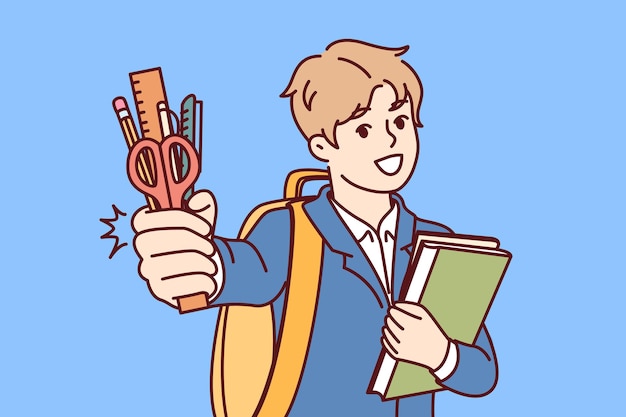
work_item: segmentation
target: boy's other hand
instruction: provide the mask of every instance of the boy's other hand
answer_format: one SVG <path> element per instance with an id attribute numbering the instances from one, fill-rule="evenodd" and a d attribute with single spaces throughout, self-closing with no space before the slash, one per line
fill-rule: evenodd
<path id="1" fill-rule="evenodd" d="M 441 366 L 446 356 L 450 341 L 427 309 L 420 305 L 406 302 L 399 302 L 390 308 L 383 329 L 382 343 L 391 356 L 397 359 L 422 365 L 434 370 Z"/>
<path id="2" fill-rule="evenodd" d="M 189 211 L 174 209 L 151 211 L 146 207 L 141 208 L 132 217 L 132 227 L 136 234 L 134 240 L 134 248 L 140 259 L 138 268 L 139 274 L 147 283 L 152 295 L 156 298 L 172 306 L 177 308 L 177 298 L 187 295 L 205 292 L 209 297 L 214 293 L 217 287 L 215 280 L 218 266 L 214 260 L 215 248 L 212 239 L 217 211 L 215 199 L 212 193 L 206 190 L 202 190 L 195 193 L 188 202 Z"/>

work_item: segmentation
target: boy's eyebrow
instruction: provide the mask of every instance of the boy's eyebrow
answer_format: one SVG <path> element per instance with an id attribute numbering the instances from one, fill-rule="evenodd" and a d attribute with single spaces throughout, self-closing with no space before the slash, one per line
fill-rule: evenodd
<path id="1" fill-rule="evenodd" d="M 407 98 L 405 97 L 404 99 L 400 99 L 393 102 L 388 110 L 389 111 L 394 111 L 401 107 L 408 102 Z"/>

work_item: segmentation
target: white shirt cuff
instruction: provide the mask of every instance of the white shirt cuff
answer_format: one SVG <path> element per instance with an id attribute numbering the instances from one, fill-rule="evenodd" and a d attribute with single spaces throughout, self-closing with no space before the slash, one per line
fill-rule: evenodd
<path id="1" fill-rule="evenodd" d="M 217 298 L 221 291 L 224 283 L 224 277 L 222 259 L 220 254 L 217 248 L 214 253 L 210 258 L 216 265 L 216 273 L 212 278 L 214 279 L 216 287 L 214 293 L 210 295 L 208 300 L 210 304 Z"/>
<path id="2" fill-rule="evenodd" d="M 456 344 L 450 341 L 449 349 L 445 358 L 442 364 L 438 369 L 433 372 L 436 377 L 440 380 L 444 380 L 450 376 L 454 371 L 457 365 L 458 357 L 458 348 Z"/>

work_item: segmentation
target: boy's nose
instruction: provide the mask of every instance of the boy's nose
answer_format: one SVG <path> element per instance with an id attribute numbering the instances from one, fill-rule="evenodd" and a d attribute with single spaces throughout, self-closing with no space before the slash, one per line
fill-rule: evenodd
<path id="1" fill-rule="evenodd" d="M 386 131 L 390 137 L 391 135 L 392 141 L 390 145 L 390 148 L 393 148 L 395 145 L 396 141 L 396 137 L 391 131 L 389 125 L 389 119 L 387 119 L 385 124 L 386 130 Z"/>

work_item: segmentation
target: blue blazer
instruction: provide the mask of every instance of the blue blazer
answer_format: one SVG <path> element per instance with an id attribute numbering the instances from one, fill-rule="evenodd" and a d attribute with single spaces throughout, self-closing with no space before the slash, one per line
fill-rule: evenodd
<path id="1" fill-rule="evenodd" d="M 318 416 L 404 417 L 433 416 L 434 394 L 425 394 L 383 402 L 377 394 L 365 394 L 381 350 L 382 329 L 389 305 L 382 286 L 368 260 L 330 203 L 331 188 L 327 186 L 321 189 L 317 197 L 304 205 L 305 211 L 323 238 L 324 242 L 320 291 L 313 333 L 306 365 L 289 417 Z M 282 311 L 285 279 L 289 265 L 291 231 L 289 209 L 272 210 L 263 216 L 245 240 L 216 238 L 215 242 L 222 258 L 224 270 L 224 284 L 213 306 L 233 304 L 260 305 L 271 303 L 277 312 Z M 470 396 L 486 395 L 494 388 L 497 378 L 497 365 L 494 350 L 486 329 L 482 327 L 475 346 L 457 343 L 459 350 L 458 365 L 451 375 L 440 383 L 451 391 Z M 402 279 L 408 266 L 414 233 L 418 231 L 450 232 L 445 226 L 418 218 L 406 208 L 402 199 L 394 195 L 399 211 L 393 278 L 393 298 L 398 299 Z"/>

